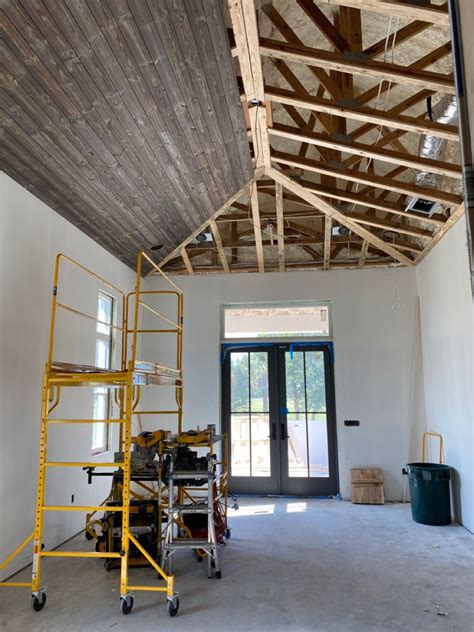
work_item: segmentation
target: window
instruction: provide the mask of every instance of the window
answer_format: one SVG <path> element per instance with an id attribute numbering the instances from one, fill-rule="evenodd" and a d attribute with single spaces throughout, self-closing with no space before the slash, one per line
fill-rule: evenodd
<path id="1" fill-rule="evenodd" d="M 97 319 L 96 334 L 95 366 L 102 369 L 109 369 L 112 367 L 113 345 L 113 334 L 114 298 L 102 292 L 99 291 L 97 311 Z M 94 419 L 106 419 L 110 417 L 111 411 L 111 404 L 110 389 L 103 387 L 94 387 L 93 416 Z M 92 454 L 98 454 L 105 452 L 109 449 L 109 434 L 108 432 L 109 424 L 105 423 L 93 423 L 92 446 Z"/>
<path id="2" fill-rule="evenodd" d="M 223 306 L 224 337 L 228 339 L 285 338 L 331 337 L 331 327 L 330 302 L 321 303 L 299 302 L 297 303 Z"/>

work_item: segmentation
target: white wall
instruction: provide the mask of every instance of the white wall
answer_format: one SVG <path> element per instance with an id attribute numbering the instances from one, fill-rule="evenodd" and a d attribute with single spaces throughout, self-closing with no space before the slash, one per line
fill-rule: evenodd
<path id="1" fill-rule="evenodd" d="M 47 355 L 54 259 L 57 252 L 63 252 L 102 274 L 106 278 L 128 291 L 134 287 L 134 273 L 64 219 L 4 174 L 0 174 L 0 488 L 0 560 L 4 559 L 33 529 L 39 439 L 41 382 L 43 368 Z M 88 487 L 84 472 L 71 469 L 56 468 L 48 473 L 48 503 L 69 504 L 74 493 L 76 504 L 93 504 L 102 501 L 110 484 L 110 479 L 95 479 L 101 482 Z M 55 358 L 59 360 L 80 361 L 94 365 L 95 337 L 95 324 L 63 313 L 60 317 Z M 52 426 L 50 431 L 49 454 L 51 460 L 113 460 L 113 452 L 91 458 L 91 425 L 79 427 Z M 85 517 L 79 512 L 47 514 L 45 541 L 48 547 L 56 546 L 83 527 Z M 74 292 L 60 290 L 59 299 L 93 315 L 96 311 L 98 284 L 70 276 L 69 281 L 76 281 Z M 70 417 L 91 415 L 92 392 L 82 390 L 70 398 L 65 394 L 63 412 Z M 29 561 L 30 551 L 26 550 L 2 573 L 4 578 Z"/>
<path id="2" fill-rule="evenodd" d="M 428 428 L 443 434 L 445 442 L 445 462 L 454 467 L 456 471 L 453 483 L 453 498 L 456 519 L 470 530 L 474 531 L 474 373 L 474 314 L 471 296 L 465 218 L 463 217 L 417 268 L 417 274 L 420 304 L 425 396 Z"/>
<path id="3" fill-rule="evenodd" d="M 418 335 L 416 273 L 411 269 L 345 271 L 245 274 L 173 277 L 173 281 L 184 291 L 184 424 L 187 428 L 220 422 L 220 304 L 230 303 L 305 300 L 331 300 L 333 304 L 337 428 L 339 453 L 339 470 L 341 491 L 346 498 L 350 495 L 350 468 L 360 466 L 381 466 L 384 470 L 387 499 L 401 499 L 403 487 L 401 469 L 408 460 L 410 452 L 409 440 L 414 419 L 424 414 L 419 399 L 419 369 L 416 351 Z M 393 309 L 395 287 L 399 288 L 399 299 L 404 305 L 404 309 Z M 344 419 L 360 419 L 361 427 L 344 427 Z M 161 281 L 151 278 L 147 282 L 147 289 L 161 287 Z"/>

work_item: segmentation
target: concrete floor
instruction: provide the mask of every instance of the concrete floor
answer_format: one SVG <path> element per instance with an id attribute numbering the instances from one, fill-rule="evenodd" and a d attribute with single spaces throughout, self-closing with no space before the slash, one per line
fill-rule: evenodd
<path id="1" fill-rule="evenodd" d="M 264 631 L 269 630 L 327 632 L 472 632 L 474 628 L 474 538 L 460 526 L 436 528 L 419 525 L 411 520 L 410 505 L 360 506 L 329 500 L 265 499 L 241 499 L 239 511 L 231 515 L 232 537 L 222 554 L 223 580 L 207 579 L 205 566 L 197 564 L 189 552 L 182 551 L 175 565 L 177 589 L 181 599 L 180 613 L 173 619 L 168 617 L 164 598 L 154 593 L 137 593 L 133 612 L 125 617 L 119 610 L 118 571 L 105 572 L 100 561 L 47 559 L 44 564 L 44 583 L 48 600 L 43 612 L 32 612 L 27 593 L 21 589 L 3 589 L 0 595 L 0 629 L 7 631 L 37 632 L 92 632 L 134 630 L 141 631 L 199 632 L 209 627 L 218 631 Z M 147 569 L 132 570 L 133 583 L 153 581 L 153 574 Z M 90 546 L 80 536 L 67 544 L 69 549 L 81 550 Z M 28 568 L 16 577 L 28 578 Z"/>

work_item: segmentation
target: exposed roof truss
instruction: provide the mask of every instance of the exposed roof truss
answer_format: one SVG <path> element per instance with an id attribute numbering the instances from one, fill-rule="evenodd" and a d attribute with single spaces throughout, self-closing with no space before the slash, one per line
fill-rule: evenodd
<path id="1" fill-rule="evenodd" d="M 208 273 L 380 267 L 416 265 L 463 213 L 457 120 L 435 120 L 428 107 L 455 93 L 452 68 L 449 20 L 446 5 L 435 0 L 431 3 L 411 3 L 405 0 L 308 0 L 259 2 L 257 7 L 254 0 L 229 0 L 231 26 L 229 37 L 241 94 L 241 102 L 256 174 L 252 185 L 245 187 L 161 264 L 169 272 L 194 274 Z M 433 138 L 443 149 L 431 155 L 419 151 L 420 139 Z M 410 206 L 414 199 L 432 201 L 433 211 L 428 214 Z M 431 177 L 424 180 L 417 177 L 423 172 Z"/>

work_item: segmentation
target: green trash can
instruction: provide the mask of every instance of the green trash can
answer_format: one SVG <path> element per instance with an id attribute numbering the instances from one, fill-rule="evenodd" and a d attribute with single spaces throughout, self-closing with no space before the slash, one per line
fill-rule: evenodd
<path id="1" fill-rule="evenodd" d="M 451 466 L 441 464 L 425 463 L 412 463 L 407 465 L 407 471 L 409 478 L 412 516 L 415 522 L 427 525 L 441 526 L 451 524 L 450 485 Z"/>

